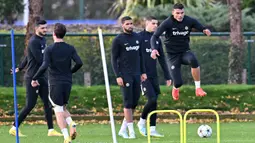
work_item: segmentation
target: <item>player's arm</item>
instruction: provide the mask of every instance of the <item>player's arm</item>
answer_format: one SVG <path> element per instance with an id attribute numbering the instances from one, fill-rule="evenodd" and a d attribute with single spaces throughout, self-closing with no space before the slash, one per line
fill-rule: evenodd
<path id="1" fill-rule="evenodd" d="M 78 71 L 82 66 L 83 64 L 80 57 L 78 55 L 75 49 L 75 47 L 72 55 L 72 58 L 75 63 L 74 67 L 71 69 L 71 72 L 74 73 Z"/>
<path id="2" fill-rule="evenodd" d="M 50 48 L 48 48 L 50 47 L 46 48 L 44 53 L 43 62 L 39 69 L 38 70 L 35 75 L 34 75 L 32 80 L 36 81 L 40 76 L 42 76 L 47 69 L 49 65 L 50 61 Z"/>
<path id="3" fill-rule="evenodd" d="M 171 80 L 171 76 L 170 76 L 168 68 L 165 57 L 161 42 L 160 43 L 158 47 L 159 54 L 162 55 L 158 57 L 158 61 L 164 73 L 164 77 L 166 81 L 167 81 Z"/>
<path id="4" fill-rule="evenodd" d="M 199 31 L 202 32 L 208 36 L 212 35 L 211 34 L 210 30 L 203 26 L 198 20 L 194 19 L 191 21 L 193 21 L 192 24 L 193 22 L 193 27 Z"/>
<path id="5" fill-rule="evenodd" d="M 19 71 L 23 70 L 26 66 L 28 61 L 27 60 L 27 56 L 25 56 L 19 65 L 18 68 Z"/>
<path id="6" fill-rule="evenodd" d="M 159 25 L 159 26 L 152 36 L 150 42 L 152 50 L 153 49 L 157 49 L 157 41 L 161 40 L 160 39 L 160 37 L 164 31 L 166 31 L 167 28 L 169 23 L 168 20 L 168 19 L 164 21 L 163 20 L 162 24 Z"/>
<path id="7" fill-rule="evenodd" d="M 115 38 L 113 41 L 112 45 L 111 54 L 111 62 L 115 76 L 117 77 L 116 80 L 118 85 L 120 86 L 124 86 L 124 84 L 123 80 L 121 76 L 121 73 L 119 67 L 120 67 L 119 64 L 120 50 L 120 46 L 117 39 Z"/>
<path id="8" fill-rule="evenodd" d="M 142 51 L 144 47 L 143 46 L 143 42 L 142 44 L 143 41 L 141 37 L 140 40 L 141 38 L 140 43 L 139 53 L 140 57 L 140 68 L 142 75 L 141 76 L 141 80 L 144 81 L 147 79 L 146 71 L 145 66 L 144 58 L 143 55 L 143 51 Z"/>
<path id="9" fill-rule="evenodd" d="M 160 24 L 160 25 L 154 33 L 151 38 L 150 42 L 152 51 L 151 56 L 153 59 L 156 59 L 158 55 L 159 56 L 161 55 L 158 53 L 158 49 L 156 48 L 158 48 L 157 44 L 160 39 L 160 37 L 165 30 L 166 32 L 167 27 L 171 24 L 170 23 L 167 18 L 166 20 L 161 23 L 163 24 Z"/>
<path id="10" fill-rule="evenodd" d="M 112 45 L 111 54 L 111 62 L 115 76 L 118 78 L 119 77 L 121 77 L 121 73 L 119 67 L 120 67 L 119 64 L 118 60 L 119 62 L 120 52 L 120 46 L 117 39 L 115 38 L 113 41 Z"/>
<path id="11" fill-rule="evenodd" d="M 28 47 L 31 52 L 37 63 L 37 64 L 41 65 L 43 60 L 43 56 L 41 48 L 41 45 L 39 41 L 38 40 L 34 40 L 30 42 L 28 46 Z"/>
<path id="12" fill-rule="evenodd" d="M 16 73 L 23 70 L 26 66 L 27 64 L 27 57 L 28 56 L 24 57 L 19 65 L 15 70 Z M 11 68 L 10 73 L 13 74 L 13 69 L 12 70 Z"/>

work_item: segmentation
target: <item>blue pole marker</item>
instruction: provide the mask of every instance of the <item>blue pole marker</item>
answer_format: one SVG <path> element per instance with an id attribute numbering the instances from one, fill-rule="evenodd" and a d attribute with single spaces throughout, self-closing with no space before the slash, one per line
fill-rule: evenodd
<path id="1" fill-rule="evenodd" d="M 16 134 L 16 143 L 19 143 L 18 124 L 18 113 L 17 102 L 16 87 L 16 77 L 15 66 L 16 68 L 15 61 L 15 54 L 14 39 L 14 31 L 12 28 L 11 33 L 11 42 L 12 58 L 12 62 L 13 78 L 13 84 L 14 98 L 14 102 L 15 118 Z"/>

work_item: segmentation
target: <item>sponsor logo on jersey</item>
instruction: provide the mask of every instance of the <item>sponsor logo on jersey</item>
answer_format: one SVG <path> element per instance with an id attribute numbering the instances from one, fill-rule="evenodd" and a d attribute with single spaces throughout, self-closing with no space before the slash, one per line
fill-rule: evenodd
<path id="1" fill-rule="evenodd" d="M 136 51 L 141 47 L 138 46 L 128 46 L 130 47 L 126 47 L 126 51 L 131 51 L 135 50 Z"/>
<path id="2" fill-rule="evenodd" d="M 153 52 L 152 51 L 152 49 L 150 48 L 146 48 L 146 52 L 149 53 Z"/>
<path id="3" fill-rule="evenodd" d="M 180 31 L 182 32 L 178 31 L 173 31 L 173 35 L 176 36 L 183 35 L 181 36 L 185 36 L 190 32 L 188 31 Z"/>

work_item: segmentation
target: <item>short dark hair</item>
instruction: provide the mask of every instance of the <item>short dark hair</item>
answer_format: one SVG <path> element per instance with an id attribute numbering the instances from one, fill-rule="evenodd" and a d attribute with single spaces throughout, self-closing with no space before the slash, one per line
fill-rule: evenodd
<path id="1" fill-rule="evenodd" d="M 133 19 L 129 16 L 125 16 L 121 18 L 121 23 L 124 24 L 126 20 L 131 20 Z"/>
<path id="2" fill-rule="evenodd" d="M 149 16 L 145 18 L 146 21 L 157 20 L 156 17 L 152 16 Z"/>
<path id="3" fill-rule="evenodd" d="M 173 9 L 183 9 L 184 7 L 184 5 L 180 3 L 177 3 L 173 5 Z"/>
<path id="4" fill-rule="evenodd" d="M 54 32 L 57 38 L 61 38 L 61 39 L 65 36 L 66 32 L 66 28 L 65 25 L 60 23 L 56 23 L 54 26 Z"/>
<path id="5" fill-rule="evenodd" d="M 47 22 L 39 17 L 36 17 L 34 18 L 35 22 L 35 26 L 37 26 L 47 24 Z"/>

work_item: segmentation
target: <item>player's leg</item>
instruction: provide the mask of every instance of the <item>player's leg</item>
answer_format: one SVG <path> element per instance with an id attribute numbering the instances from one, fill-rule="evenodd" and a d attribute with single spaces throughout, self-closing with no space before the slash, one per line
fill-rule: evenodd
<path id="1" fill-rule="evenodd" d="M 200 69 L 198 61 L 195 55 L 190 51 L 186 52 L 185 52 L 182 57 L 182 63 L 188 65 L 192 66 L 191 67 L 191 72 L 195 83 L 196 89 L 196 95 L 199 96 L 205 96 L 206 94 L 200 86 Z"/>
<path id="2" fill-rule="evenodd" d="M 26 103 L 25 105 L 20 112 L 18 118 L 18 128 L 20 125 L 24 120 L 27 116 L 32 110 L 35 106 L 37 101 L 38 95 L 38 87 L 35 88 L 31 86 L 31 79 L 28 79 L 27 77 L 26 82 Z M 16 130 L 15 123 L 13 123 L 13 127 L 9 130 L 9 134 L 16 136 Z M 21 133 L 19 133 L 19 136 L 25 136 Z"/>
<path id="3" fill-rule="evenodd" d="M 52 107 L 51 109 L 49 100 L 48 96 L 49 94 L 49 90 L 48 81 L 45 79 L 40 79 L 39 82 L 40 84 L 39 89 L 39 93 L 40 97 L 43 102 L 44 106 L 45 118 L 47 122 L 48 130 L 48 136 L 63 136 L 63 135 L 55 130 L 54 130 L 53 126 L 52 111 Z"/>
<path id="4" fill-rule="evenodd" d="M 68 104 L 69 99 L 71 91 L 72 85 L 70 84 L 65 84 L 63 85 L 65 90 L 64 90 L 63 94 L 64 104 L 65 104 L 64 109 L 65 115 L 65 119 L 69 127 L 70 131 L 70 136 L 73 141 L 76 138 L 77 134 L 77 133 L 76 129 L 77 125 L 72 119 L 70 112 L 68 110 L 66 105 Z"/>
<path id="5" fill-rule="evenodd" d="M 154 96 L 150 97 L 152 98 L 151 101 L 152 99 L 155 103 L 156 104 L 152 104 L 151 109 L 151 111 L 149 112 L 156 110 L 157 110 L 157 104 L 158 96 L 160 93 L 160 86 L 158 82 L 158 79 L 156 78 L 151 79 L 151 82 L 150 82 L 153 88 L 155 93 Z M 158 137 L 163 137 L 165 136 L 157 132 L 156 127 L 156 123 L 157 115 L 156 113 L 152 115 L 150 119 L 150 126 L 151 136 Z"/>
<path id="6" fill-rule="evenodd" d="M 133 122 L 132 109 L 133 96 L 132 93 L 133 81 L 132 77 L 129 75 L 124 75 L 123 77 L 124 87 L 121 87 L 122 94 L 123 96 L 124 112 L 124 117 L 123 122 L 121 126 L 121 128 L 118 134 L 118 135 L 123 137 L 124 138 L 129 138 L 129 137 L 127 133 L 128 124 L 130 127 Z"/>
<path id="7" fill-rule="evenodd" d="M 171 77 L 172 77 L 173 83 L 172 96 L 174 100 L 178 100 L 179 98 L 179 88 L 182 86 L 183 82 L 181 74 L 181 58 L 180 60 L 181 54 L 173 54 L 175 55 L 168 54 L 167 61 L 168 59 L 168 64 Z"/>
<path id="8" fill-rule="evenodd" d="M 67 143 L 71 142 L 71 139 L 69 135 L 67 127 L 67 123 L 65 119 L 64 103 L 63 94 L 63 85 L 61 84 L 58 84 L 54 85 L 50 85 L 50 93 L 49 100 L 51 103 L 53 107 L 55 114 L 57 122 L 58 125 L 61 130 L 62 133 L 64 137 L 64 142 Z"/>
<path id="9" fill-rule="evenodd" d="M 132 87 L 132 92 L 131 96 L 133 96 L 132 99 L 133 100 L 131 106 L 133 113 L 132 112 L 132 117 L 137 105 L 138 105 L 138 102 L 140 98 L 141 90 L 140 83 L 141 85 L 141 79 L 140 75 L 134 75 L 132 76 L 133 82 L 132 86 L 131 89 Z M 126 124 L 128 125 L 129 133 L 129 138 L 136 138 L 134 129 L 133 124 L 133 122 Z"/>
<path id="10" fill-rule="evenodd" d="M 140 133 L 141 135 L 145 136 L 147 135 L 146 130 L 146 122 L 147 116 L 150 112 L 154 110 L 156 105 L 156 94 L 153 87 L 151 83 L 151 79 L 148 78 L 146 81 L 142 82 L 142 83 L 141 87 L 142 91 L 143 92 L 147 99 L 147 101 L 144 107 L 139 121 L 137 125 Z M 155 119 L 153 118 L 155 117 L 151 118 L 151 119 Z M 152 115 L 155 116 L 155 115 L 156 114 Z"/>

